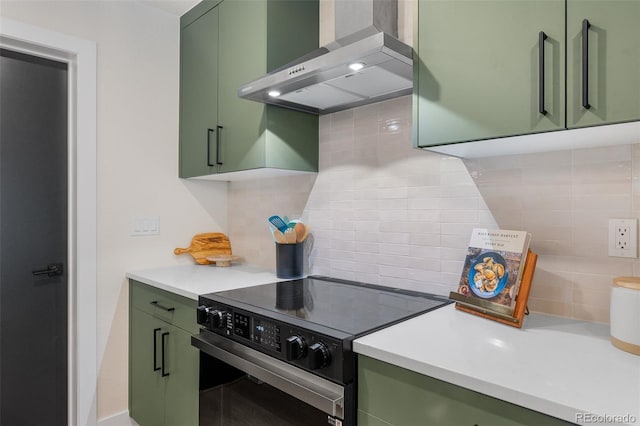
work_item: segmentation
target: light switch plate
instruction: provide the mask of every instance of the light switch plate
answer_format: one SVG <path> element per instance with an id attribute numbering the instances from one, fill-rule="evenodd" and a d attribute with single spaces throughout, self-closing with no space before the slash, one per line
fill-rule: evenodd
<path id="1" fill-rule="evenodd" d="M 638 258 L 638 220 L 634 218 L 630 219 L 614 218 L 609 220 L 609 237 L 608 252 L 610 257 L 615 257 Z"/>
<path id="2" fill-rule="evenodd" d="M 136 217 L 133 219 L 131 236 L 138 236 L 159 235 L 159 216 L 153 216 L 151 217 Z"/>

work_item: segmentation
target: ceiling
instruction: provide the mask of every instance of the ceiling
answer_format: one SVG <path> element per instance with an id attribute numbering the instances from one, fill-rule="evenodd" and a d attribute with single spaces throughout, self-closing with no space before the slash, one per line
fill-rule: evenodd
<path id="1" fill-rule="evenodd" d="M 201 1 L 199 0 L 140 0 L 146 4 L 158 8 L 175 15 L 180 16 L 190 9 L 195 5 Z"/>

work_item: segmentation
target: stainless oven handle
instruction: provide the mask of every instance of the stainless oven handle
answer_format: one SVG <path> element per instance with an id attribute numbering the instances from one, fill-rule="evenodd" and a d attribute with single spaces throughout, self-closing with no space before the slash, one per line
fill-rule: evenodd
<path id="1" fill-rule="evenodd" d="M 344 387 L 286 363 L 226 338 L 218 336 L 210 332 L 204 332 L 191 337 L 191 344 L 199 350 L 232 366 L 239 369 L 252 376 L 318 409 L 335 417 L 344 418 Z"/>

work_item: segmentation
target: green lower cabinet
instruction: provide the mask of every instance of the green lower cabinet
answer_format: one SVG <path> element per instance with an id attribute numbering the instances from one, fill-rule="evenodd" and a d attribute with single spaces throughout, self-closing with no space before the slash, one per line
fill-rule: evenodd
<path id="1" fill-rule="evenodd" d="M 131 295 L 129 333 L 129 414 L 141 426 L 197 426 L 199 409 L 199 351 L 191 345 L 192 325 L 196 325 L 195 310 L 195 302 L 157 289 L 155 294 L 150 291 L 151 287 L 131 281 Z M 185 311 L 190 311 L 193 316 L 193 324 L 184 324 Z M 175 324 L 191 329 L 186 330 Z M 152 308 L 144 311 L 147 306 Z"/>
<path id="2" fill-rule="evenodd" d="M 167 370 L 165 400 L 165 426 L 185 426 L 198 424 L 199 384 L 199 350 L 191 346 L 191 334 L 170 325 L 167 329 L 169 333 L 167 337 Z"/>
<path id="3" fill-rule="evenodd" d="M 359 356 L 358 377 L 358 426 L 519 426 L 540 426 L 571 425 L 571 423 L 494 398 L 395 366 L 363 356 Z"/>
<path id="4" fill-rule="evenodd" d="M 130 390 L 130 415 L 142 426 L 164 425 L 164 406 L 165 380 L 156 369 L 160 362 L 161 340 L 161 334 L 162 326 L 167 325 L 164 322 L 136 309 L 132 309 L 130 315 L 130 380 L 129 384 Z"/>

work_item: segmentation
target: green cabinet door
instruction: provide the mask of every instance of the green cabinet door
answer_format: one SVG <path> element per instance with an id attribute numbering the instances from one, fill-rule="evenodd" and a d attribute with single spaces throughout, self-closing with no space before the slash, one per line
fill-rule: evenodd
<path id="1" fill-rule="evenodd" d="M 465 425 L 488 426 L 565 426 L 571 423 L 460 387 L 364 356 L 358 356 L 358 426 L 405 426 L 410 425 L 433 426 L 458 426 Z"/>
<path id="2" fill-rule="evenodd" d="M 218 8 L 211 8 L 181 29 L 180 87 L 179 176 L 183 178 L 214 174 L 217 172 L 217 154 L 219 150 L 217 145 L 219 137 L 218 118 L 218 37 L 219 12 Z"/>
<path id="3" fill-rule="evenodd" d="M 272 168 L 316 172 L 318 168 L 318 117 L 316 116 L 239 98 L 237 92 L 240 86 L 317 48 L 318 44 L 318 2 L 314 0 L 274 0 L 260 1 L 226 0 L 220 4 L 219 59 L 219 122 L 222 127 L 219 135 L 221 155 L 220 173 L 268 167 Z"/>
<path id="4" fill-rule="evenodd" d="M 166 326 L 166 332 L 170 334 L 165 336 L 165 363 L 166 371 L 169 375 L 165 377 L 166 383 L 165 402 L 164 406 L 165 412 L 165 426 L 198 426 L 199 400 L 199 351 L 191 345 L 191 334 L 179 328 L 172 326 Z"/>
<path id="5" fill-rule="evenodd" d="M 219 122 L 223 127 L 219 136 L 222 157 L 220 171 L 225 172 L 265 167 L 265 145 L 263 116 L 265 109 L 265 104 L 239 98 L 237 92 L 241 85 L 266 73 L 266 24 L 266 1 L 225 0 L 217 7 L 220 11 L 219 41 Z"/>
<path id="6" fill-rule="evenodd" d="M 161 368 L 161 335 L 164 322 L 136 309 L 130 309 L 130 319 L 129 360 L 130 364 L 129 375 L 129 405 L 130 415 L 140 426 L 156 426 L 164 424 L 164 402 L 165 384 L 158 368 Z"/>
<path id="7" fill-rule="evenodd" d="M 564 0 L 467 0 L 463 1 L 443 0 L 418 0 L 418 11 L 417 50 L 418 55 L 414 59 L 414 146 L 422 147 L 561 129 L 565 127 L 564 93 L 565 89 Z M 544 67 L 542 72 L 544 91 L 544 105 L 540 103 L 541 80 L 539 52 L 542 47 L 544 51 Z M 545 32 L 546 38 L 540 43 L 540 31 Z M 547 114 L 539 113 L 543 107 Z"/>
<path id="8" fill-rule="evenodd" d="M 567 0 L 567 7 L 567 123 L 568 128 L 636 120 L 640 120 L 640 0 Z M 588 50 L 587 58 L 584 58 L 582 49 L 585 42 Z M 583 35 L 583 20 L 588 20 L 589 25 Z M 588 70 L 588 78 L 583 80 L 583 66 Z M 583 98 L 583 84 L 587 87 L 587 99 Z M 588 109 L 584 107 L 583 103 L 591 105 Z"/>

